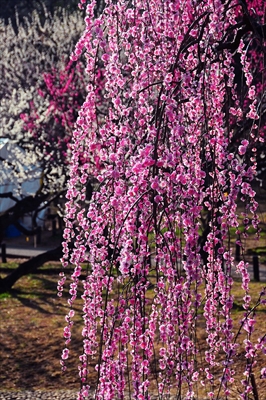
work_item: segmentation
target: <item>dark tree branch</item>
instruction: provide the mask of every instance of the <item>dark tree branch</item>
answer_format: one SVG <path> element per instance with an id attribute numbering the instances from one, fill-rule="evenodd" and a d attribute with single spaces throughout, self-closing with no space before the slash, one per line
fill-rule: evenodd
<path id="1" fill-rule="evenodd" d="M 19 201 L 12 207 L 0 216 L 0 235 L 1 237 L 1 232 L 4 232 L 7 227 L 12 224 L 16 224 L 20 218 L 24 215 L 34 211 L 48 198 L 49 194 L 45 194 L 41 195 L 33 196 L 28 196 Z"/>
<path id="2" fill-rule="evenodd" d="M 220 50 L 226 49 L 230 50 L 234 52 L 238 49 L 241 39 L 249 32 L 254 34 L 260 41 L 265 40 L 266 36 L 266 24 L 259 24 L 257 20 L 252 16 L 249 13 L 246 2 L 245 0 L 242 0 L 243 16 L 243 20 L 238 23 L 238 24 L 234 26 L 229 30 L 237 29 L 234 39 L 231 41 L 227 41 L 223 38 L 220 43 L 217 47 L 217 51 L 222 51 Z M 228 37 L 229 32 L 227 32 Z"/>
<path id="3" fill-rule="evenodd" d="M 12 192 L 8 192 L 4 193 L 0 193 L 0 198 L 9 198 L 14 201 L 16 202 L 20 201 L 15 197 L 14 197 Z"/>
<path id="4" fill-rule="evenodd" d="M 58 260 L 62 257 L 62 246 L 60 245 L 54 249 L 48 251 L 26 261 L 21 264 L 13 271 L 9 275 L 4 278 L 0 278 L 0 293 L 7 292 L 5 291 L 10 291 L 13 286 L 17 281 L 19 279 L 23 276 L 34 272 L 45 263 L 49 261 L 53 261 Z"/>
<path id="5" fill-rule="evenodd" d="M 235 52 L 238 48 L 240 44 L 241 39 L 245 36 L 244 35 L 250 31 L 250 27 L 247 27 L 246 25 L 237 31 L 237 32 L 232 42 L 222 42 L 217 46 L 216 50 L 219 51 L 226 49 L 230 50 L 233 52 Z"/>
<path id="6" fill-rule="evenodd" d="M 17 221 L 14 224 L 14 225 L 19 231 L 25 235 L 29 236 L 33 236 L 39 233 L 40 228 L 39 227 L 32 229 L 28 229 L 26 228 Z"/>

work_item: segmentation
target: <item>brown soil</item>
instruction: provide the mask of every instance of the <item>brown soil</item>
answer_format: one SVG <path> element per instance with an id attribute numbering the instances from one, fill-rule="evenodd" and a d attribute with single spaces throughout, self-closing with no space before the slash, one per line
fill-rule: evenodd
<path id="1" fill-rule="evenodd" d="M 66 298 L 60 299 L 56 296 L 58 275 L 49 275 L 42 273 L 21 278 L 14 287 L 10 296 L 4 297 L 0 300 L 0 371 L 0 389 L 24 390 L 49 389 L 78 389 L 79 383 L 77 367 L 78 355 L 81 350 L 78 342 L 73 342 L 72 347 L 73 357 L 68 369 L 64 374 L 61 373 L 60 360 L 61 352 L 64 347 L 63 330 L 65 323 L 65 315 L 68 311 Z M 80 323 L 76 324 L 75 332 L 79 329 Z M 76 332 L 75 337 L 80 337 L 80 333 Z"/>

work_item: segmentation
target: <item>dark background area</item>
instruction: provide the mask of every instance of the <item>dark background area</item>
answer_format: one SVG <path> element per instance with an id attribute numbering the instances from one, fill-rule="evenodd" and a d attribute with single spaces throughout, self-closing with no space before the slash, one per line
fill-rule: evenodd
<path id="1" fill-rule="evenodd" d="M 78 0 L 0 0 L 0 18 L 5 20 L 6 25 L 10 19 L 15 30 L 17 30 L 17 26 L 18 22 L 22 23 L 25 17 L 29 18 L 33 10 L 37 10 L 41 15 L 45 15 L 45 8 L 48 13 L 53 14 L 55 9 L 59 7 L 65 8 L 69 10 L 76 10 L 78 6 Z"/>

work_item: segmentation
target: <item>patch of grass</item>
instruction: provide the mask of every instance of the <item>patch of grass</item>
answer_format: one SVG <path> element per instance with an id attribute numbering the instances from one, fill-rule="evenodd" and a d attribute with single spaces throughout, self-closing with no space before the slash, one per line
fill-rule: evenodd
<path id="1" fill-rule="evenodd" d="M 258 255 L 259 257 L 259 262 L 264 264 L 265 262 L 266 264 L 266 247 L 255 247 L 247 250 L 247 255 Z"/>
<path id="2" fill-rule="evenodd" d="M 16 262 L 8 262 L 6 263 L 0 263 L 0 271 L 1 269 L 6 270 L 15 270 L 18 266 L 19 264 Z"/>
<path id="3" fill-rule="evenodd" d="M 260 239 L 262 239 L 266 238 L 266 231 L 264 230 L 263 232 L 263 229 L 260 233 Z"/>
<path id="4" fill-rule="evenodd" d="M 5 300 L 13 296 L 8 292 L 3 292 L 5 293 L 0 293 L 0 301 L 3 300 Z"/>
<path id="5" fill-rule="evenodd" d="M 29 290 L 43 289 L 43 285 L 41 280 L 40 280 L 36 277 L 33 275 L 29 275 L 24 278 L 27 279 L 27 285 Z"/>
<path id="6" fill-rule="evenodd" d="M 240 282 L 235 282 L 234 286 L 233 287 L 232 293 L 234 297 L 234 310 L 239 311 L 243 311 L 243 298 L 245 295 L 245 293 L 241 286 L 243 284 Z M 249 294 L 251 297 L 251 307 L 253 307 L 257 302 L 259 298 L 260 294 L 266 285 L 265 282 L 250 282 L 249 287 Z M 261 305 L 256 308 L 257 312 L 258 311 L 266 312 L 266 308 L 265 304 L 264 306 Z"/>
<path id="7" fill-rule="evenodd" d="M 257 247 L 248 249 L 247 254 L 254 254 L 254 253 L 258 255 L 265 254 L 266 256 L 266 248 L 265 246 L 263 247 Z"/>

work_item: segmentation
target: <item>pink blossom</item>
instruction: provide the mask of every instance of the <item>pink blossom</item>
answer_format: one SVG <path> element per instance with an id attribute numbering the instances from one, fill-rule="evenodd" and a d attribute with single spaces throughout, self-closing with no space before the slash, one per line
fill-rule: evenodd
<path id="1" fill-rule="evenodd" d="M 64 360 L 68 359 L 69 353 L 69 351 L 66 347 L 62 352 L 62 360 Z"/>
<path id="2" fill-rule="evenodd" d="M 86 41 L 80 40 L 76 52 L 85 49 L 89 81 L 87 98 L 80 111 L 72 147 L 71 179 L 69 185 L 66 221 L 73 224 L 65 234 L 67 251 L 75 267 L 70 286 L 71 306 L 78 295 L 78 283 L 85 272 L 81 265 L 85 259 L 88 263 L 88 270 L 83 285 L 83 352 L 81 356 L 80 377 L 84 383 L 95 356 L 98 360 L 97 396 L 108 399 L 122 398 L 129 389 L 127 370 L 130 374 L 132 399 L 150 398 L 153 375 L 152 366 L 158 370 L 158 391 L 162 394 L 187 393 L 187 398 L 192 398 L 198 381 L 205 385 L 210 398 L 214 397 L 212 386 L 221 385 L 221 395 L 227 396 L 234 379 L 234 362 L 237 356 L 237 345 L 244 341 L 246 358 L 255 357 L 257 350 L 252 342 L 255 319 L 250 306 L 248 263 L 241 261 L 236 265 L 228 234 L 236 229 L 243 250 L 244 245 L 239 227 L 238 202 L 242 200 L 251 207 L 243 218 L 247 224 L 257 223 L 256 206 L 250 183 L 255 175 L 255 163 L 248 160 L 249 152 L 255 145 L 256 127 L 253 138 L 247 129 L 240 145 L 235 133 L 245 118 L 256 119 L 257 105 L 254 98 L 251 62 L 247 43 L 242 41 L 237 48 L 246 86 L 243 100 L 236 88 L 234 52 L 227 47 L 218 50 L 227 36 L 226 28 L 234 33 L 243 9 L 229 6 L 226 1 L 204 2 L 196 7 L 193 1 L 167 2 L 150 1 L 149 6 L 137 1 L 129 8 L 126 1 L 106 2 L 105 11 L 94 18 L 93 1 L 87 10 Z M 234 277 L 236 273 L 241 280 L 244 307 L 247 314 L 237 324 L 232 317 Z M 96 188 L 85 212 L 79 196 L 79 187 L 90 175 L 94 178 Z M 197 321 L 200 315 L 207 336 L 204 347 L 204 367 L 200 371 L 201 349 L 197 340 Z M 83 151 L 89 151 L 85 172 L 80 159 Z M 242 392 L 249 390 L 248 379 Z M 75 243 L 71 249 L 71 237 Z M 159 347 L 159 354 L 153 349 Z"/>

